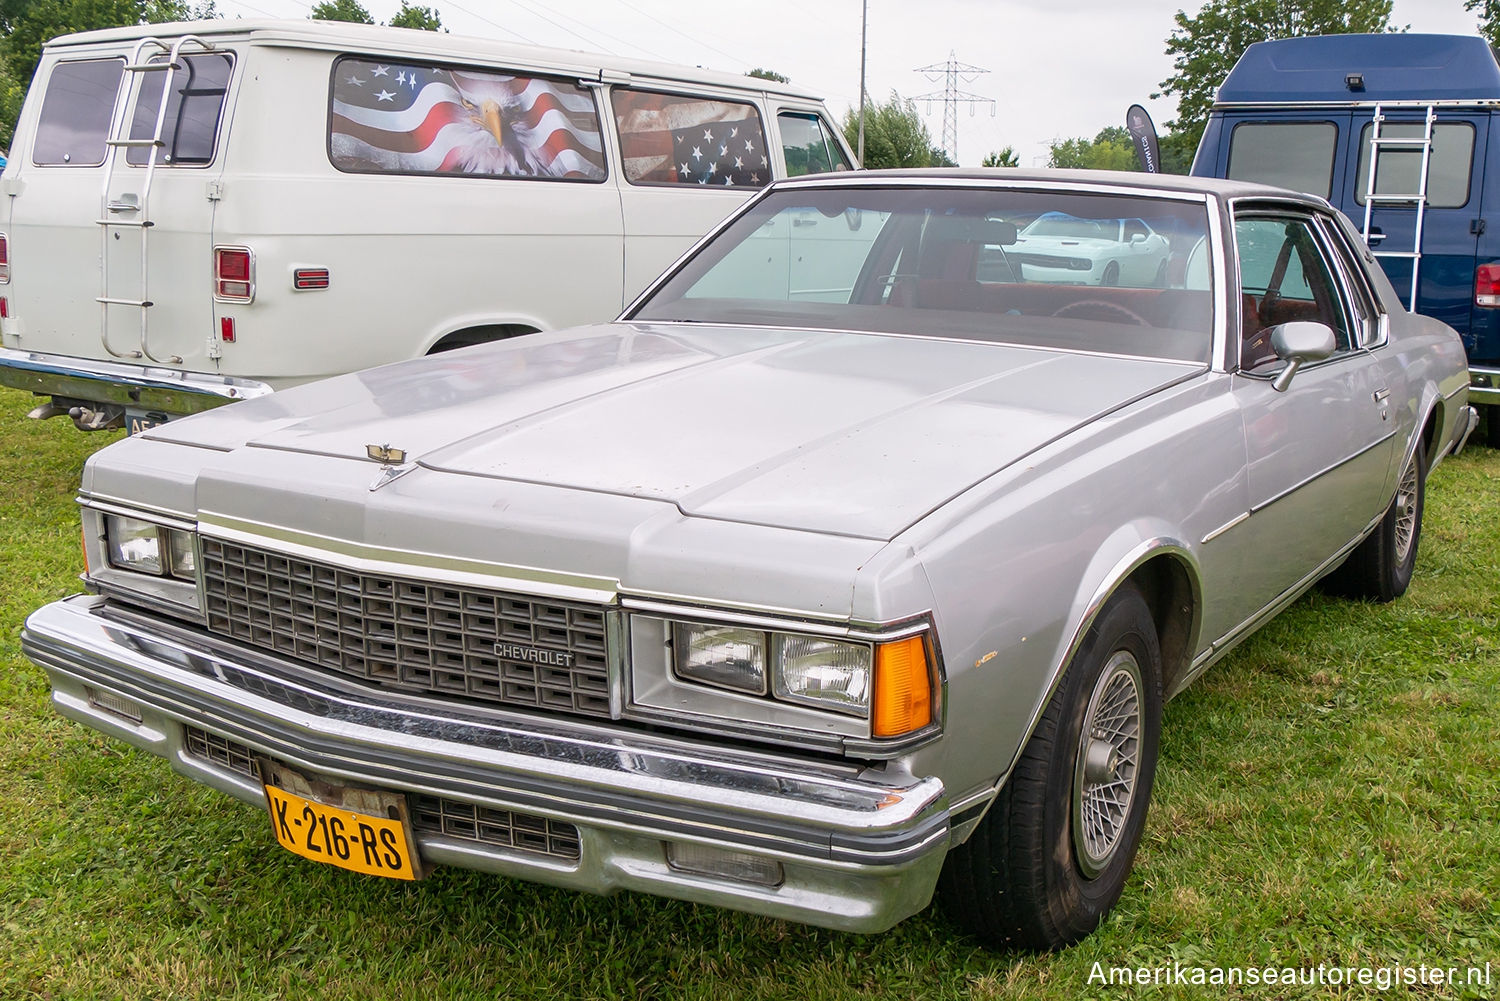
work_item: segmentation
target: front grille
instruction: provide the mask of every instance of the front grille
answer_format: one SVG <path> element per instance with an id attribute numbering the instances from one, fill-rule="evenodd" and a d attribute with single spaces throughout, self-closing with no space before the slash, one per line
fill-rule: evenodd
<path id="1" fill-rule="evenodd" d="M 577 861 L 581 854 L 579 833 L 575 825 L 542 817 L 490 808 L 451 799 L 424 795 L 412 795 L 407 798 L 414 829 L 419 833 L 435 834 L 456 840 Z M 255 752 L 247 746 L 193 726 L 184 726 L 186 753 L 261 782 L 261 772 Z"/>
<path id="2" fill-rule="evenodd" d="M 435 797 L 416 795 L 410 798 L 414 825 L 418 831 L 434 833 L 465 841 L 574 860 L 581 856 L 577 827 L 564 822 Z"/>
<path id="3" fill-rule="evenodd" d="M 357 572 L 204 537 L 202 541 L 205 596 L 209 631 L 336 673 L 380 685 L 595 716 L 609 715 L 604 612 L 598 607 L 539 599 L 527 596 Z"/>

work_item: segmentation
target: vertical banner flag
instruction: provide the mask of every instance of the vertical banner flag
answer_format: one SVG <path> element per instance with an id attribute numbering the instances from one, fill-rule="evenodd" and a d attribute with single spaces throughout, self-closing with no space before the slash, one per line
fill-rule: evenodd
<path id="1" fill-rule="evenodd" d="M 1126 115 L 1127 130 L 1131 138 L 1133 148 L 1141 169 L 1146 172 L 1156 173 L 1161 171 L 1159 154 L 1158 139 L 1154 125 L 1146 109 L 1138 104 L 1130 106 Z"/>

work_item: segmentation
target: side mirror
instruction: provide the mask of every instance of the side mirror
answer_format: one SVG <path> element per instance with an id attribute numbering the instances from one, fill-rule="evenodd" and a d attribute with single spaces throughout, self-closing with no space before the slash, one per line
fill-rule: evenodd
<path id="1" fill-rule="evenodd" d="M 1293 321 L 1274 327 L 1271 331 L 1271 345 L 1277 357 L 1286 362 L 1286 367 L 1276 377 L 1272 384 L 1274 391 L 1285 392 L 1299 367 L 1308 362 L 1320 361 L 1332 356 L 1337 349 L 1337 341 L 1333 330 L 1325 324 L 1311 321 Z"/>
<path id="2" fill-rule="evenodd" d="M 1146 242 L 1148 238 L 1147 233 L 1135 232 L 1129 238 L 1129 242 L 1132 244 L 1138 244 Z"/>

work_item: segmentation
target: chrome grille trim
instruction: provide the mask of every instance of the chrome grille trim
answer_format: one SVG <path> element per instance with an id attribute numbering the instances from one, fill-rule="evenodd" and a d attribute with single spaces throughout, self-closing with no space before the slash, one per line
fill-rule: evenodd
<path id="1" fill-rule="evenodd" d="M 570 823 L 436 797 L 415 794 L 410 799 L 414 827 L 419 831 L 476 843 L 572 860 L 580 859 L 580 842 L 577 828 Z"/>
<path id="2" fill-rule="evenodd" d="M 413 794 L 408 796 L 413 828 L 420 833 L 438 835 L 454 840 L 530 853 L 575 862 L 581 858 L 581 842 L 577 827 L 570 823 L 433 796 Z M 184 725 L 184 742 L 188 754 L 259 782 L 263 779 L 255 751 L 245 745 L 190 725 Z"/>
<path id="3" fill-rule="evenodd" d="M 209 631 L 341 675 L 392 688 L 456 695 L 492 703 L 549 709 L 597 717 L 610 716 L 605 611 L 599 607 L 517 594 L 354 571 L 205 536 L 201 541 L 204 596 Z"/>

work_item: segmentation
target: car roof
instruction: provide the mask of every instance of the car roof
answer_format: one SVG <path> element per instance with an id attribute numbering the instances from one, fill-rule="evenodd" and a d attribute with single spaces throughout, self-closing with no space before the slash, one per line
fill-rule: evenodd
<path id="1" fill-rule="evenodd" d="M 534 66 L 588 78 L 629 84 L 631 75 L 656 80 L 714 85 L 820 101 L 822 96 L 803 87 L 755 77 L 676 64 L 422 30 L 344 22 L 303 19 L 224 19 L 129 26 L 62 35 L 47 42 L 49 48 L 127 43 L 150 36 L 169 40 L 189 33 L 210 40 L 221 37 L 357 52 L 361 47 L 448 62 L 467 59 Z"/>
<path id="2" fill-rule="evenodd" d="M 1171 195 L 1210 195 L 1226 200 L 1257 199 L 1262 198 L 1298 201 L 1312 206 L 1327 207 L 1328 202 L 1315 196 L 1255 182 L 1183 175 L 1129 171 L 1001 168 L 916 168 L 825 173 L 775 182 L 778 187 L 807 184 L 853 184 L 875 186 L 893 183 L 973 183 L 977 185 L 998 185 L 1008 187 L 1056 187 L 1137 190 L 1142 194 L 1159 193 Z"/>

